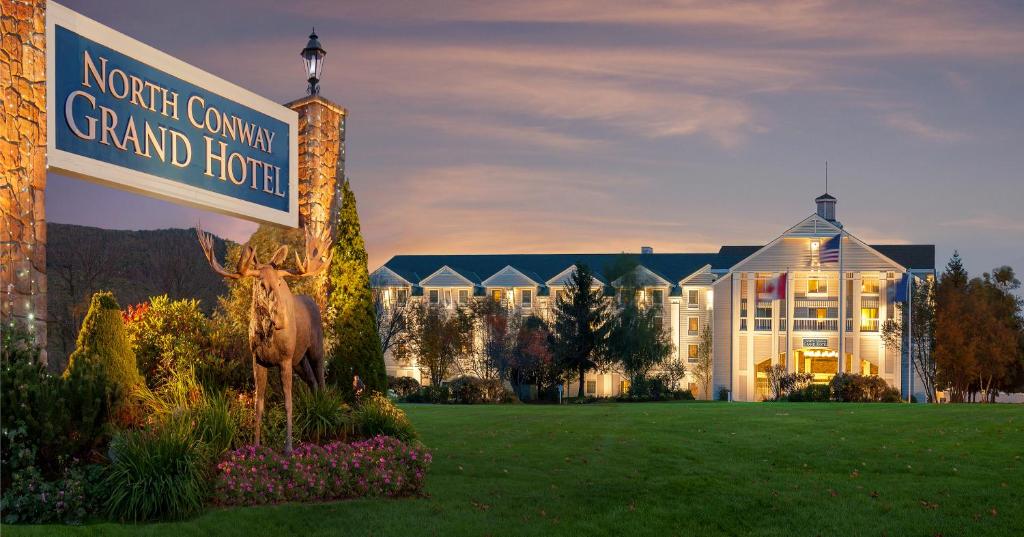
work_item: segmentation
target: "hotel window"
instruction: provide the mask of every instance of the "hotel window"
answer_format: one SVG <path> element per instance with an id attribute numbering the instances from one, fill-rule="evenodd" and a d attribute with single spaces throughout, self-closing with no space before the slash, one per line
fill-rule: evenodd
<path id="1" fill-rule="evenodd" d="M 652 303 L 659 306 L 663 304 L 664 290 L 656 289 L 651 292 L 652 299 Z"/>
<path id="2" fill-rule="evenodd" d="M 699 330 L 699 317 L 688 317 L 688 335 L 694 335 L 698 334 Z"/>
<path id="3" fill-rule="evenodd" d="M 437 305 L 440 301 L 440 291 L 437 289 L 430 289 L 428 292 L 428 296 L 429 304 L 433 305 Z"/>
<path id="4" fill-rule="evenodd" d="M 503 299 L 503 289 L 492 289 L 490 295 L 492 300 L 500 303 Z"/>
<path id="5" fill-rule="evenodd" d="M 521 291 L 521 304 L 523 308 L 528 308 L 532 307 L 532 290 L 525 289 Z"/>
<path id="6" fill-rule="evenodd" d="M 809 311 L 811 311 L 816 319 L 826 319 L 828 316 L 828 308 L 813 308 Z"/>
<path id="7" fill-rule="evenodd" d="M 398 305 L 405 305 L 408 299 L 409 293 L 408 289 L 401 288 L 396 290 L 396 298 Z"/>
<path id="8" fill-rule="evenodd" d="M 444 301 L 445 305 L 451 305 L 452 303 L 452 292 L 450 289 L 446 289 L 444 293 Z"/>
<path id="9" fill-rule="evenodd" d="M 596 381 L 586 381 L 586 393 L 592 395 L 596 393 Z"/>
<path id="10" fill-rule="evenodd" d="M 687 357 L 689 362 L 696 362 L 698 358 L 698 344 L 689 344 L 687 350 Z"/>
<path id="11" fill-rule="evenodd" d="M 879 328 L 878 308 L 861 308 L 861 325 L 860 330 L 867 332 L 877 332 Z"/>
<path id="12" fill-rule="evenodd" d="M 827 294 L 828 291 L 827 280 L 823 278 L 809 278 L 807 284 L 807 294 Z"/>
<path id="13" fill-rule="evenodd" d="M 874 276 L 864 276 L 861 283 L 861 294 L 878 294 L 880 288 L 879 283 L 879 279 Z"/>
<path id="14" fill-rule="evenodd" d="M 458 304 L 464 304 L 468 303 L 469 299 L 469 289 L 460 289 L 458 292 Z"/>
<path id="15" fill-rule="evenodd" d="M 688 290 L 688 308 L 699 308 L 699 290 Z"/>
<path id="16" fill-rule="evenodd" d="M 560 289 L 556 291 L 556 301 L 565 301 L 567 298 L 567 291 L 563 289 Z"/>

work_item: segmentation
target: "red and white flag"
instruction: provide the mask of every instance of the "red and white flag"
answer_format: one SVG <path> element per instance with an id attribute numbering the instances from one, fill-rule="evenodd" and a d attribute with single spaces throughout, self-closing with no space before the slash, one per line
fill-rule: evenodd
<path id="1" fill-rule="evenodd" d="M 759 300 L 785 299 L 786 297 L 787 274 L 785 272 L 765 281 L 762 291 L 758 295 Z"/>

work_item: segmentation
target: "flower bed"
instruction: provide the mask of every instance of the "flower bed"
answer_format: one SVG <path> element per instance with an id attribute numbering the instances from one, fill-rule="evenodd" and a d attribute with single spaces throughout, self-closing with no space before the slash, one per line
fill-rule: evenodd
<path id="1" fill-rule="evenodd" d="M 413 495 L 421 492 L 431 455 L 426 449 L 414 447 L 388 436 L 377 436 L 369 440 L 351 443 L 336 442 L 322 446 L 307 443 L 295 449 L 290 457 L 265 447 L 249 446 L 228 453 L 218 465 L 214 485 L 214 503 L 225 506 L 266 504 L 295 501 L 311 502 L 372 496 L 396 497 Z"/>

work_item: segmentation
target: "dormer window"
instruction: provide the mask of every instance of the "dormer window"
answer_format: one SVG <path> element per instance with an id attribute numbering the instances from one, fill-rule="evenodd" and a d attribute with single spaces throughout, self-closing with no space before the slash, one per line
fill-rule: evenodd
<path id="1" fill-rule="evenodd" d="M 664 301 L 664 290 L 659 289 L 655 289 L 651 291 L 652 303 L 658 306 L 662 305 Z"/>
<path id="2" fill-rule="evenodd" d="M 460 289 L 458 292 L 458 304 L 467 304 L 469 300 L 469 289 Z"/>
<path id="3" fill-rule="evenodd" d="M 521 306 L 524 308 L 532 308 L 533 290 L 525 289 L 520 292 L 521 294 Z"/>
<path id="4" fill-rule="evenodd" d="M 428 292 L 428 301 L 430 305 L 438 305 L 440 301 L 440 291 L 437 289 L 430 289 Z"/>
<path id="5" fill-rule="evenodd" d="M 491 299 L 499 303 L 503 301 L 504 291 L 501 289 L 492 289 L 490 295 Z"/>
<path id="6" fill-rule="evenodd" d="M 398 305 L 404 305 L 408 302 L 409 290 L 404 288 L 400 288 L 396 290 L 396 301 Z"/>
<path id="7" fill-rule="evenodd" d="M 695 309 L 699 307 L 699 290 L 693 289 L 688 291 L 688 308 Z"/>

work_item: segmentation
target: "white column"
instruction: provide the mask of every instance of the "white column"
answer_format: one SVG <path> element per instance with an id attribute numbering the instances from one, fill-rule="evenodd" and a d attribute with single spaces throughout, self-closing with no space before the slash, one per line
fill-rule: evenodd
<path id="1" fill-rule="evenodd" d="M 674 351 L 675 360 L 681 360 L 681 330 L 680 325 L 681 321 L 680 316 L 680 298 L 675 298 L 670 301 L 671 337 L 675 348 Z"/>

